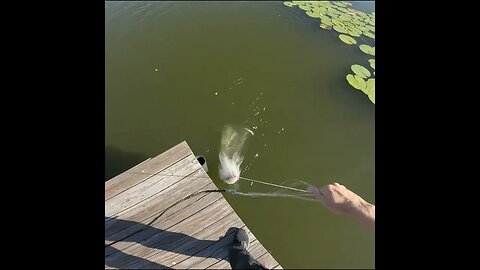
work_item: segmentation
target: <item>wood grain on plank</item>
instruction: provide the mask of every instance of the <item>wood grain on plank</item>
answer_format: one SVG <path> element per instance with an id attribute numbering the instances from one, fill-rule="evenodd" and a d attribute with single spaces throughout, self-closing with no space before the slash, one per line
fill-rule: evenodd
<path id="1" fill-rule="evenodd" d="M 241 226 L 241 224 L 232 212 L 230 214 L 220 219 L 216 222 L 208 226 L 202 230 L 192 235 L 192 236 L 199 241 L 193 241 L 187 238 L 176 244 L 176 248 L 175 252 L 158 252 L 154 255 L 147 258 L 152 262 L 161 262 L 167 266 L 174 266 L 178 263 L 194 256 L 199 257 L 198 253 L 203 250 L 214 244 L 225 236 L 228 231 L 231 227 L 236 227 Z M 140 264 L 132 265 L 132 267 L 139 266 Z M 205 256 L 211 256 L 211 254 Z"/>
<path id="2" fill-rule="evenodd" d="M 106 247 L 105 256 L 109 256 L 117 250 L 123 250 L 135 244 L 145 240 L 159 232 L 159 230 L 170 230 L 171 227 L 185 220 L 194 215 L 199 213 L 206 208 L 222 199 L 221 195 L 217 193 L 209 193 L 194 204 L 187 207 L 189 208 L 179 212 L 172 216 L 164 218 L 162 217 L 150 226 L 147 227 L 146 224 L 141 224 L 137 223 L 125 230 L 114 236 L 108 240 L 115 240 L 122 239 L 127 236 L 129 237 L 112 245 L 112 247 Z"/>
<path id="3" fill-rule="evenodd" d="M 111 217 L 118 213 L 127 209 L 152 196 L 157 193 L 161 192 L 168 187 L 185 179 L 185 177 L 197 170 L 199 164 L 194 155 L 190 155 L 158 174 L 152 176 L 144 181 L 106 201 L 105 202 L 105 215 Z"/>
<path id="4" fill-rule="evenodd" d="M 154 196 L 139 203 L 138 205 L 120 213 L 114 218 L 105 221 L 105 236 L 111 236 L 125 229 L 126 222 L 121 222 L 118 220 L 129 220 L 147 224 L 149 222 L 145 222 L 148 218 L 156 216 L 172 206 L 174 207 L 168 210 L 162 217 L 164 218 L 178 211 L 182 211 L 180 207 L 195 201 L 195 196 L 176 205 L 175 205 L 178 201 L 188 196 L 197 191 L 205 190 L 211 188 L 211 180 L 201 176 L 203 171 L 200 168 L 185 179 L 190 184 L 186 185 L 177 183 L 167 188 L 164 192 L 155 194 Z"/>
<path id="5" fill-rule="evenodd" d="M 180 248 L 184 247 L 181 245 L 182 241 L 194 241 L 198 240 L 193 235 L 230 214 L 233 210 L 224 207 L 223 200 L 219 200 L 210 206 L 184 220 L 180 223 L 173 226 L 167 231 L 163 231 L 156 234 L 143 241 L 132 246 L 122 251 L 130 255 L 148 259 L 152 256 L 157 253 L 159 249 L 181 253 L 186 252 Z M 157 249 L 150 249 L 144 248 L 145 246 L 152 247 L 164 247 Z M 135 268 L 134 265 L 127 264 L 125 267 L 130 268 Z"/>
<path id="6" fill-rule="evenodd" d="M 149 176 L 158 172 L 166 168 L 190 154 L 193 154 L 187 143 L 183 141 L 172 148 L 155 157 L 144 162 L 109 180 L 105 184 L 105 198 L 106 200 L 132 187 L 148 178 Z M 132 175 L 128 174 L 133 172 L 142 173 L 144 174 Z"/>

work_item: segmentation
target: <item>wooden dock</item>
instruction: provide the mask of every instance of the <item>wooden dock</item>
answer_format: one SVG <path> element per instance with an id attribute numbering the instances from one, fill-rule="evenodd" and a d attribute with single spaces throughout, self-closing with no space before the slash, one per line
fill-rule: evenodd
<path id="1" fill-rule="evenodd" d="M 199 190 L 218 189 L 200 165 L 186 142 L 182 142 L 156 157 L 143 162 L 123 173 L 105 182 L 105 268 L 117 269 L 230 269 L 228 258 L 228 249 L 232 244 L 234 237 L 234 227 L 243 228 L 249 235 L 250 243 L 248 251 L 267 268 L 281 269 L 280 265 L 262 245 L 242 221 L 220 192 L 206 193 L 193 197 L 178 204 L 170 209 L 151 225 L 146 225 L 167 208 L 178 201 Z"/>

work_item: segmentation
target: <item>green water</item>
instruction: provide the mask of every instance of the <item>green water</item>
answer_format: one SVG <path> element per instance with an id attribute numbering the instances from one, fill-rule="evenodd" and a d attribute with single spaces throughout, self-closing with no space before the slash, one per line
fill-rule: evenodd
<path id="1" fill-rule="evenodd" d="M 226 124 L 245 124 L 256 133 L 247 142 L 247 150 L 243 167 L 250 165 L 243 176 L 279 184 L 288 179 L 303 180 L 318 186 L 338 181 L 370 202 L 375 203 L 375 107 L 365 94 L 352 88 L 345 80 L 352 64 L 368 65 L 368 57 L 356 47 L 343 44 L 334 31 L 326 31 L 319 28 L 319 20 L 311 18 L 297 8 L 288 8 L 277 2 L 105 2 L 105 142 L 106 164 L 105 179 L 109 179 L 149 157 L 155 156 L 186 139 L 195 154 L 204 154 L 209 165 L 209 174 L 219 187 L 227 187 L 217 178 L 218 152 L 222 127 Z M 282 198 L 260 198 L 238 197 L 228 194 L 226 198 L 241 218 L 284 268 L 374 268 L 375 249 L 374 233 L 355 221 L 330 213 L 318 203 Z M 272 191 L 269 187 L 239 181 L 235 188 L 244 191 Z M 354 5 L 366 12 L 374 11 L 374 2 Z"/>

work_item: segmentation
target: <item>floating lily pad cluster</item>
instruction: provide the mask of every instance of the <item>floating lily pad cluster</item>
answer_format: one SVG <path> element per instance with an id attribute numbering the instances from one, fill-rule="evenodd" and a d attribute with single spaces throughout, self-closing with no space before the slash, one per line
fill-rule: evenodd
<path id="1" fill-rule="evenodd" d="M 359 38 L 362 36 L 375 41 L 375 11 L 368 14 L 353 8 L 351 3 L 344 1 L 291 1 L 282 3 L 288 7 L 297 7 L 304 11 L 310 17 L 320 20 L 320 28 L 327 30 L 333 30 L 339 33 L 339 39 L 343 42 L 350 45 L 359 45 L 359 49 L 364 53 L 371 56 L 375 56 L 375 47 L 365 44 L 361 44 L 354 38 Z M 374 104 L 375 102 L 375 78 L 368 78 L 373 75 L 364 67 L 360 65 L 352 65 L 352 70 L 356 75 L 347 74 L 347 81 L 356 89 L 363 91 Z M 375 69 L 375 59 L 369 59 L 370 68 Z"/>
<path id="2" fill-rule="evenodd" d="M 358 90 L 360 90 L 366 94 L 370 98 L 371 102 L 375 104 L 375 78 L 370 78 L 371 74 L 368 69 L 358 64 L 355 64 L 350 67 L 354 74 L 347 74 L 346 79 L 351 86 Z M 375 70 L 375 59 L 370 59 L 369 62 L 371 67 Z"/>
<path id="3" fill-rule="evenodd" d="M 320 19 L 320 28 L 328 30 L 332 29 L 341 34 L 348 35 L 352 37 L 357 37 L 364 36 L 375 40 L 375 13 L 368 14 L 352 8 L 352 4 L 348 2 L 342 1 L 292 1 L 282 3 L 288 7 L 292 7 L 296 6 L 307 13 L 307 15 L 311 17 Z"/>

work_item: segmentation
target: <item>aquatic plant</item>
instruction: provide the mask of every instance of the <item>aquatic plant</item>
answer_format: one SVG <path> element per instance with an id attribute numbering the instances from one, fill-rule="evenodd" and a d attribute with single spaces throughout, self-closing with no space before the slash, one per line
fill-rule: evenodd
<path id="1" fill-rule="evenodd" d="M 363 78 L 367 78 L 371 76 L 371 73 L 364 67 L 360 65 L 356 64 L 355 64 L 351 66 L 351 70 L 357 75 Z"/>
<path id="2" fill-rule="evenodd" d="M 375 104 L 375 89 L 374 87 L 372 91 L 368 96 L 371 102 Z"/>
<path id="3" fill-rule="evenodd" d="M 360 50 L 367 54 L 374 56 L 375 56 L 375 47 L 372 47 L 368 45 L 364 44 L 363 44 L 359 46 Z"/>
<path id="4" fill-rule="evenodd" d="M 339 25 L 335 25 L 334 24 L 333 29 L 336 31 L 343 34 L 347 34 L 348 32 L 349 31 L 345 28 Z"/>
<path id="5" fill-rule="evenodd" d="M 369 95 L 373 92 L 375 91 L 375 79 L 373 78 L 371 78 L 366 81 L 366 88 L 364 92 L 365 94 Z"/>
<path id="6" fill-rule="evenodd" d="M 375 69 L 375 59 L 369 59 L 368 62 L 369 62 L 371 67 L 374 69 Z"/>
<path id="7" fill-rule="evenodd" d="M 341 41 L 347 44 L 355 44 L 357 43 L 355 39 L 347 35 L 341 34 L 340 33 L 339 37 Z"/>
<path id="8" fill-rule="evenodd" d="M 375 35 L 367 31 L 364 31 L 362 32 L 364 36 L 369 37 L 373 39 L 375 39 Z"/>
<path id="9" fill-rule="evenodd" d="M 285 6 L 294 8 L 296 6 L 301 10 L 305 11 L 306 15 L 314 19 L 320 19 L 319 28 L 326 30 L 333 30 L 339 33 L 339 38 L 342 42 L 350 45 L 357 44 L 357 40 L 366 37 L 369 42 L 375 39 L 375 12 L 367 13 L 352 8 L 352 4 L 346 1 L 292 1 L 290 2 L 282 2 Z M 374 104 L 375 102 L 375 79 L 370 77 L 372 75 L 368 69 L 361 65 L 355 64 L 350 67 L 355 74 L 348 74 L 346 78 L 349 84 L 356 89 L 363 91 Z M 375 56 L 375 47 L 365 44 L 360 44 L 359 47 L 362 52 L 368 55 Z M 368 61 L 371 68 L 375 69 L 375 59 L 369 59 Z M 361 38 L 356 40 L 352 37 Z M 375 77 L 375 70 L 373 73 Z"/>
<path id="10" fill-rule="evenodd" d="M 308 11 L 307 10 L 306 14 L 311 17 L 316 18 L 320 18 L 322 15 L 319 13 L 312 10 Z"/>
<path id="11" fill-rule="evenodd" d="M 352 86 L 356 89 L 363 91 L 366 89 L 366 81 L 361 77 L 357 75 L 348 74 L 346 77 L 347 80 L 351 86 Z"/>
<path id="12" fill-rule="evenodd" d="M 332 26 L 327 24 L 321 23 L 320 24 L 320 28 L 328 30 L 332 28 Z"/>

